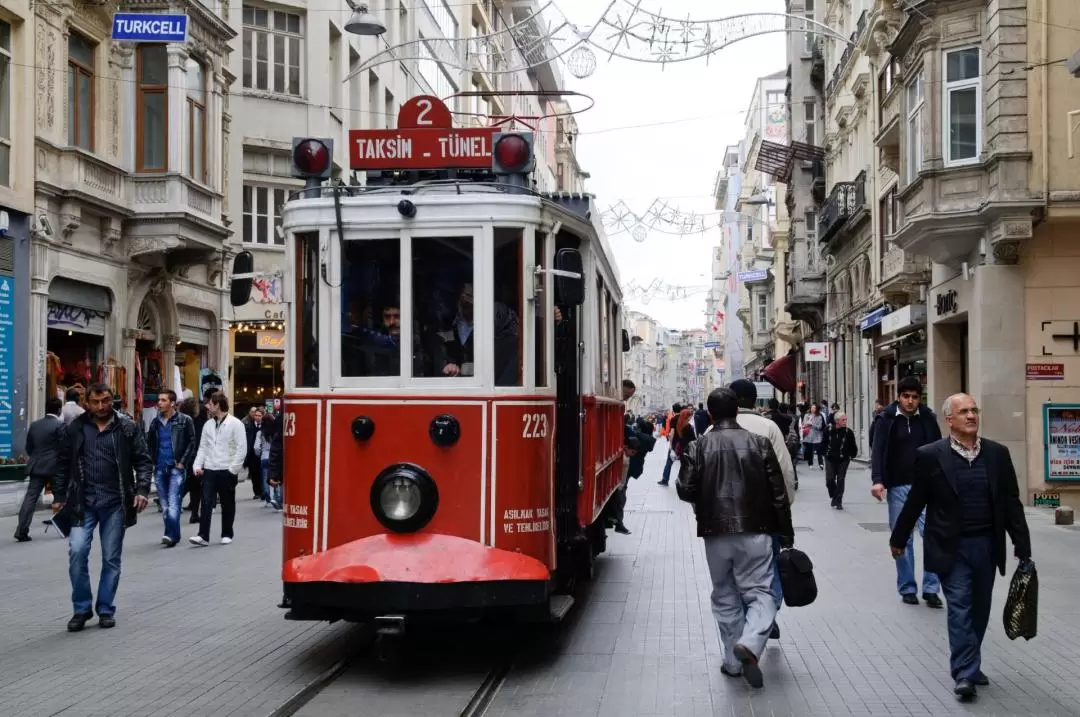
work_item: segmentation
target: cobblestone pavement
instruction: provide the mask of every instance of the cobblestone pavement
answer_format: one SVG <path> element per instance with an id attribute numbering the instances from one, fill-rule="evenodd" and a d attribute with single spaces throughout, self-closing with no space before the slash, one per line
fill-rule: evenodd
<path id="1" fill-rule="evenodd" d="M 849 471 L 844 513 L 829 509 L 822 471 L 801 467 L 795 518 L 798 545 L 813 558 L 821 595 L 811 607 L 781 610 L 782 638 L 771 643 L 763 660 L 766 688 L 757 692 L 720 673 L 720 646 L 709 608 L 709 586 L 701 541 L 695 538 L 689 507 L 657 483 L 663 451 L 651 455 L 646 476 L 630 485 L 627 522 L 633 535 L 610 537 L 593 586 L 552 642 L 518 660 L 491 704 L 488 717 L 626 717 L 912 715 L 1080 716 L 1077 643 L 1080 639 L 1079 583 L 1071 556 L 1080 548 L 1080 532 L 1054 526 L 1048 511 L 1028 511 L 1040 579 L 1040 635 L 1030 643 L 1004 638 L 1000 616 L 1009 576 L 997 579 L 993 619 L 984 652 L 984 666 L 992 682 L 972 705 L 956 703 L 948 673 L 944 612 L 902 604 L 895 592 L 895 572 L 887 552 L 886 510 L 869 496 L 869 479 L 863 467 Z M 198 717 L 264 717 L 363 641 L 356 627 L 285 622 L 275 604 L 279 598 L 280 518 L 244 499 L 239 510 L 236 542 L 227 547 L 160 549 L 160 516 L 151 509 L 128 535 L 115 630 L 67 634 L 64 626 L 70 615 L 65 542 L 35 530 L 32 544 L 10 542 L 15 519 L 0 519 L 0 592 L 0 713 L 5 717 L 132 717 L 139 715 Z M 361 660 L 300 713 L 320 717 L 452 717 L 460 712 L 494 660 L 483 648 L 464 653 L 451 646 L 409 665 L 413 674 L 395 680 Z M 90 562 L 96 580 L 98 552 Z"/>

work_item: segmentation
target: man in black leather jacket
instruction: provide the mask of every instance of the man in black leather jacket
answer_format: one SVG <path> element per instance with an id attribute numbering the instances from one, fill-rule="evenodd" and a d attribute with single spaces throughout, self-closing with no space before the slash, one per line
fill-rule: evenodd
<path id="1" fill-rule="evenodd" d="M 704 539 L 708 564 L 713 584 L 712 605 L 726 653 L 721 671 L 728 676 L 742 675 L 753 688 L 763 686 L 763 676 L 757 661 L 763 651 L 778 611 L 771 590 L 774 568 L 772 535 L 779 535 L 782 548 L 792 548 L 794 539 L 790 505 L 780 464 L 769 440 L 743 429 L 737 424 L 738 399 L 732 390 L 721 387 L 708 396 L 708 409 L 714 428 L 689 445 L 683 454 L 676 488 L 681 499 L 694 505 L 698 536 Z"/>

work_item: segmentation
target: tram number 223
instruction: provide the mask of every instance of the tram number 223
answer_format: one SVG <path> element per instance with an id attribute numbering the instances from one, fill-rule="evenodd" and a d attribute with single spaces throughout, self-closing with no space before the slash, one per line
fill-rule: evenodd
<path id="1" fill-rule="evenodd" d="M 538 413 L 527 413 L 522 415 L 523 430 L 522 437 L 528 439 L 539 439 L 546 438 L 548 431 L 548 418 L 546 414 Z"/>
<path id="2" fill-rule="evenodd" d="M 295 436 L 296 430 L 296 414 L 293 412 L 284 412 L 282 419 L 282 435 L 285 437 L 291 437 Z"/>

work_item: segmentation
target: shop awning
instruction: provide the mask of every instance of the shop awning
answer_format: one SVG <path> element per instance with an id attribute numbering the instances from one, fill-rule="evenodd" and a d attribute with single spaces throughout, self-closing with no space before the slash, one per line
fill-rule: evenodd
<path id="1" fill-rule="evenodd" d="M 796 365 L 794 353 L 790 353 L 777 359 L 765 367 L 761 373 L 762 378 L 783 393 L 794 393 L 796 389 Z"/>
<path id="2" fill-rule="evenodd" d="M 882 306 L 865 315 L 860 321 L 859 326 L 859 331 L 866 331 L 881 323 L 884 317 L 888 314 L 890 310 L 888 306 Z"/>

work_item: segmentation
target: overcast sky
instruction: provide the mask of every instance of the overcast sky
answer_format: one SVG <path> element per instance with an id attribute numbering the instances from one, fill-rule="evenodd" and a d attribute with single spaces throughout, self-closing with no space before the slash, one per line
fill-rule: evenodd
<path id="1" fill-rule="evenodd" d="M 784 33 L 745 39 L 715 53 L 710 59 L 661 65 L 600 56 L 595 74 L 579 81 L 563 69 L 569 88 L 593 96 L 597 106 L 577 117 L 582 134 L 577 145 L 579 160 L 592 177 L 586 184 L 602 211 L 622 199 L 636 213 L 642 215 L 656 197 L 685 212 L 713 212 L 712 188 L 727 145 L 737 143 L 744 134 L 743 124 L 756 79 L 786 68 Z M 629 308 L 645 312 L 670 328 L 702 328 L 704 321 L 705 292 L 709 282 L 711 247 L 718 243 L 721 230 L 714 228 L 704 234 L 682 237 L 652 231 L 643 243 L 636 242 L 628 232 L 608 235 L 616 255 L 623 287 L 634 281 L 645 286 L 657 278 L 668 284 L 701 287 L 699 292 L 676 302 L 663 297 L 627 300 Z M 642 8 L 674 17 L 704 20 L 754 12 L 783 12 L 782 0 L 643 0 Z M 561 0 L 558 7 L 578 26 L 591 26 L 599 19 L 610 0 Z M 597 31 L 600 43 L 611 32 Z"/>

